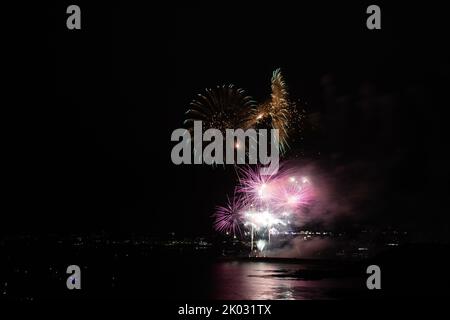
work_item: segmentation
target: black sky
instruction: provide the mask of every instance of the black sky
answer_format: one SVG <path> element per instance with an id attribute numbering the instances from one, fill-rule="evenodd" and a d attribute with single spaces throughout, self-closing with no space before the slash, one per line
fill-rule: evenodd
<path id="1" fill-rule="evenodd" d="M 303 152 L 305 159 L 334 174 L 337 167 L 349 173 L 348 189 L 353 191 L 361 185 L 366 186 L 366 200 L 352 216 L 355 221 L 381 225 L 394 224 L 410 228 L 430 227 L 448 231 L 447 199 L 448 183 L 447 119 L 449 114 L 447 95 L 450 73 L 447 26 L 442 8 L 399 3 L 382 4 L 382 30 L 369 31 L 365 26 L 367 4 L 283 4 L 279 3 L 246 5 L 225 2 L 214 5 L 173 6 L 164 9 L 151 6 L 82 4 L 82 31 L 70 31 L 65 28 L 65 4 L 59 3 L 49 8 L 49 28 L 41 33 L 40 52 L 31 58 L 35 92 L 39 92 L 39 99 L 24 93 L 14 114 L 20 127 L 10 146 L 15 155 L 12 167 L 17 176 L 12 182 L 14 211 L 4 215 L 2 230 L 7 233 L 32 232 L 121 231 L 199 233 L 211 232 L 211 210 L 233 191 L 234 177 L 233 168 L 214 170 L 204 166 L 175 166 L 170 161 L 170 133 L 182 125 L 183 114 L 192 98 L 207 87 L 231 83 L 243 88 L 259 101 L 268 95 L 270 74 L 277 66 L 282 68 L 292 95 L 307 103 L 306 112 L 319 117 L 319 129 L 306 134 L 304 143 L 293 147 Z"/>

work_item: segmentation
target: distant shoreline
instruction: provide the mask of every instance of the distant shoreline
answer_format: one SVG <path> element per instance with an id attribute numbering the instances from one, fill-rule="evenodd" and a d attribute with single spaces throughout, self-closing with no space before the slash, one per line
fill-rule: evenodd
<path id="1" fill-rule="evenodd" d="M 255 257 L 233 256 L 235 257 L 227 256 L 222 256 L 218 257 L 218 261 L 228 261 L 263 262 L 271 262 L 294 263 L 352 263 L 359 262 L 354 260 L 334 259 L 322 259 L 310 258 L 312 259 L 304 258 L 295 258 L 273 257 Z"/>

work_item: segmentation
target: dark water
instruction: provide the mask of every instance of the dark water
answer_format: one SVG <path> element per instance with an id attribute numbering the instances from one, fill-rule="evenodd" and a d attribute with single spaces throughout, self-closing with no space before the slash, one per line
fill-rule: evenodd
<path id="1" fill-rule="evenodd" d="M 121 252 L 106 250 L 82 250 L 79 255 L 51 252 L 43 258 L 38 256 L 34 259 L 19 259 L 11 254 L 8 264 L 2 266 L 5 278 L 0 280 L 0 290 L 5 297 L 24 299 L 53 298 L 144 298 L 169 300 L 216 299 L 224 300 L 309 299 L 336 299 L 359 296 L 360 292 L 365 292 L 365 269 L 362 265 L 328 261 L 288 260 L 258 258 L 250 259 L 226 259 L 204 255 L 174 254 L 169 255 L 155 254 L 150 251 L 137 250 L 133 252 L 128 250 Z M 82 273 L 82 290 L 66 290 L 66 268 L 75 260 L 79 263 Z"/>
<path id="2" fill-rule="evenodd" d="M 263 300 L 268 299 L 273 300 L 334 299 L 356 297 L 365 289 L 365 279 L 351 266 L 334 265 L 326 262 L 310 263 L 306 262 L 298 263 L 288 263 L 268 261 L 218 261 L 211 264 L 211 280 L 214 285 L 210 295 L 212 299 L 259 299 Z"/>
<path id="3" fill-rule="evenodd" d="M 205 299 L 246 299 L 250 300 L 281 299 L 286 300 L 319 299 L 374 298 L 408 296 L 446 296 L 450 287 L 448 274 L 450 259 L 447 259 L 448 246 L 424 245 L 410 245 L 387 252 L 369 261 L 292 260 L 264 258 L 223 258 L 210 252 L 199 254 L 180 252 L 176 250 L 150 250 L 132 246 L 120 249 L 110 247 L 100 248 L 57 247 L 52 249 L 44 246 L 18 245 L 12 247 L 4 246 L 0 258 L 4 263 L 0 263 L 0 292 L 3 298 L 35 299 L 44 298 L 141 298 L 183 301 Z M 68 290 L 66 286 L 66 268 L 75 262 L 80 266 L 82 273 L 82 290 Z M 382 290 L 368 290 L 366 286 L 366 267 L 372 264 L 379 265 L 382 271 Z"/>

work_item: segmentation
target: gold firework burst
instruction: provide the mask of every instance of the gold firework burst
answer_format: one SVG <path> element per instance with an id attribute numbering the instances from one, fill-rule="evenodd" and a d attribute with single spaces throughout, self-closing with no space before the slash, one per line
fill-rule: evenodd
<path id="1" fill-rule="evenodd" d="M 288 140 L 290 125 L 290 120 L 293 104 L 290 102 L 286 84 L 279 68 L 272 73 L 271 84 L 271 94 L 269 99 L 258 105 L 251 115 L 250 119 L 254 122 L 254 126 L 259 127 L 264 127 L 268 126 L 274 129 L 279 129 L 279 138 L 280 150 L 283 154 L 288 146 Z"/>
<path id="2" fill-rule="evenodd" d="M 246 129 L 244 121 L 248 113 L 255 108 L 255 102 L 250 96 L 246 95 L 245 91 L 232 85 L 217 86 L 215 89 L 206 89 L 205 94 L 198 94 L 197 98 L 191 102 L 190 109 L 185 113 L 190 117 L 184 121 L 184 124 L 191 128 L 194 121 L 202 120 L 204 130 L 211 128 L 220 129 L 223 133 L 227 129 L 235 129 L 239 128 Z"/>
<path id="3" fill-rule="evenodd" d="M 237 88 L 232 85 L 227 85 L 219 86 L 214 89 L 207 89 L 204 94 L 199 94 L 196 99 L 191 102 L 190 109 L 185 113 L 190 117 L 183 122 L 191 129 L 194 121 L 198 120 L 202 120 L 204 130 L 211 128 L 215 128 L 225 132 L 226 129 L 244 129 L 253 128 L 278 129 L 279 133 L 279 144 L 281 153 L 285 153 L 289 147 L 288 140 L 291 135 L 300 131 L 304 113 L 295 102 L 290 99 L 286 83 L 280 69 L 276 69 L 273 73 L 271 79 L 271 90 L 270 97 L 262 103 L 258 104 L 242 89 Z"/>

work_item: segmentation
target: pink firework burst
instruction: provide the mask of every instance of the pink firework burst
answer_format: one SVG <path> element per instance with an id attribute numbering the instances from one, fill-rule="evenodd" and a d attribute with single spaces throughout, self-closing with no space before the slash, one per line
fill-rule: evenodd
<path id="1" fill-rule="evenodd" d="M 261 175 L 260 170 L 258 166 L 254 168 L 247 166 L 248 167 L 238 168 L 239 183 L 237 188 L 237 192 L 241 194 L 245 194 L 246 202 L 251 204 L 265 202 L 269 201 L 275 196 L 274 192 L 276 191 L 274 183 L 276 179 L 277 174 L 271 175 Z"/>
<path id="2" fill-rule="evenodd" d="M 266 176 L 260 174 L 260 167 L 246 167 L 238 169 L 239 180 L 239 184 L 237 188 L 237 192 L 242 195 L 245 204 L 249 205 L 290 211 L 306 206 L 311 202 L 314 193 L 312 184 L 306 176 L 302 175 L 301 171 L 295 167 L 290 167 L 285 165 L 278 170 L 277 174 Z"/>
<path id="3" fill-rule="evenodd" d="M 227 233 L 231 233 L 232 232 L 234 236 L 238 232 L 241 236 L 241 230 L 240 226 L 242 222 L 241 219 L 242 211 L 244 208 L 244 198 L 240 196 L 235 193 L 233 197 L 227 199 L 227 204 L 224 206 L 217 206 L 216 211 L 213 215 L 214 219 L 214 227 L 216 231 Z"/>
<path id="4" fill-rule="evenodd" d="M 279 231 L 289 229 L 291 219 L 296 219 L 307 212 L 302 209 L 310 206 L 316 196 L 314 186 L 306 175 L 306 170 L 302 169 L 295 165 L 283 164 L 275 175 L 260 175 L 260 167 L 237 167 L 239 180 L 233 196 L 229 198 L 225 206 L 217 206 L 214 215 L 214 228 L 220 232 L 238 234 L 242 236 L 241 228 L 248 229 L 253 243 L 253 235 L 259 232 L 268 232 L 269 237 Z"/>
<path id="5" fill-rule="evenodd" d="M 290 174 L 287 172 L 281 176 L 277 178 L 277 182 L 276 195 L 274 198 L 274 206 L 278 208 L 287 209 L 285 210 L 296 209 L 306 206 L 310 204 L 313 198 L 314 193 L 313 188 L 308 178 L 304 176 L 300 176 L 297 174 Z"/>

